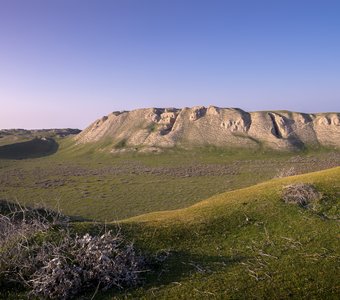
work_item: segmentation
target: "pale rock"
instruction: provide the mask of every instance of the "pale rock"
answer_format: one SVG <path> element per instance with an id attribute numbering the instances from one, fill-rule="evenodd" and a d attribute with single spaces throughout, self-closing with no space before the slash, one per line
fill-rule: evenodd
<path id="1" fill-rule="evenodd" d="M 176 146 L 186 148 L 210 145 L 221 147 L 239 147 L 254 148 L 263 147 L 280 150 L 295 150 L 302 149 L 306 146 L 328 146 L 340 148 L 340 113 L 328 113 L 310 114 L 282 111 L 268 111 L 248 112 L 235 108 L 225 108 L 197 106 L 196 107 L 179 109 L 173 108 L 159 108 L 139 109 L 131 111 L 114 112 L 97 120 L 75 137 L 76 144 L 94 143 L 104 139 L 111 139 L 113 146 L 124 139 L 127 148 L 137 148 L 141 151 L 153 152 L 159 149 Z M 112 150 L 116 153 L 122 150 Z"/>

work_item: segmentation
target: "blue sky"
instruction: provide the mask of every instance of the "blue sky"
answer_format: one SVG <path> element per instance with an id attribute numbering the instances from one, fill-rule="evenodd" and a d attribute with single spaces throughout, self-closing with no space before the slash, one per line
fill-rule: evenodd
<path id="1" fill-rule="evenodd" d="M 306 112 L 329 111 L 340 111 L 340 1 L 320 0 L 269 1 L 257 0 L 167 0 L 0 0 L 0 128 L 17 128 L 84 127 L 97 118 L 114 110 L 126 110 L 144 107 L 179 107 L 210 104 L 225 107 L 239 107 L 245 110 L 283 109 Z"/>

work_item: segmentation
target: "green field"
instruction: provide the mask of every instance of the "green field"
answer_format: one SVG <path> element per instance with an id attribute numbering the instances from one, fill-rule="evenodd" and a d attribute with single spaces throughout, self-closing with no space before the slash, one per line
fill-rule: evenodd
<path id="1" fill-rule="evenodd" d="M 0 199 L 30 205 L 41 205 L 60 209 L 63 213 L 83 221 L 73 225 L 77 232 L 92 231 L 95 225 L 92 221 L 105 221 L 108 227 L 117 225 L 109 222 L 119 221 L 123 231 L 143 253 L 154 255 L 163 251 L 170 254 L 162 265 L 145 273 L 144 284 L 134 289 L 97 294 L 96 299 L 207 299 L 337 299 L 339 292 L 339 224 L 335 216 L 339 216 L 340 182 L 340 157 L 340 152 L 333 149 L 311 150 L 302 152 L 288 153 L 258 150 L 204 148 L 168 150 L 158 154 L 140 154 L 136 153 L 113 155 L 90 146 L 75 146 L 70 138 L 56 140 L 59 145 L 57 152 L 25 159 L 0 158 Z M 282 187 L 294 183 L 312 183 L 322 195 L 316 211 L 285 203 L 281 199 Z M 289 177 L 284 176 L 304 173 L 308 174 Z"/>
<path id="2" fill-rule="evenodd" d="M 286 173 L 298 174 L 338 166 L 340 159 L 339 152 L 331 151 L 296 153 L 267 152 L 208 148 L 186 150 L 174 149 L 158 154 L 128 154 L 114 155 L 104 152 L 95 151 L 89 147 L 75 147 L 69 139 L 59 141 L 59 150 L 51 155 L 18 160 L 0 159 L 0 199 L 32 205 L 46 205 L 52 208 L 60 207 L 65 214 L 79 216 L 90 220 L 113 221 L 154 211 L 183 208 L 216 194 L 252 185 Z"/>

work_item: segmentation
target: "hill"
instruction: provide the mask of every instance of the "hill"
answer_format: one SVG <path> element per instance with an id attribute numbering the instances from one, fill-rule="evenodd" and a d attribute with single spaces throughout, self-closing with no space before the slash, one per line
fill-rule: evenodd
<path id="1" fill-rule="evenodd" d="M 284 111 L 270 111 L 248 112 L 234 108 L 224 108 L 199 106 L 197 107 L 179 109 L 173 108 L 159 108 L 139 109 L 131 111 L 114 112 L 97 120 L 75 138 L 78 144 L 106 142 L 106 150 L 113 152 L 132 151 L 153 152 L 161 151 L 162 148 L 177 147 L 189 148 L 197 146 L 204 146 L 211 145 L 221 147 L 227 147 L 266 148 L 282 150 L 296 150 L 311 147 L 325 146 L 330 147 L 340 147 L 340 113 L 325 113 L 309 114 Z"/>
<path id="2" fill-rule="evenodd" d="M 34 139 L 27 141 L 10 144 L 5 144 L 7 145 L 0 146 L 0 159 L 22 159 L 38 157 L 49 155 L 55 153 L 58 149 L 58 145 L 53 138 L 35 138 Z"/>
<path id="3" fill-rule="evenodd" d="M 35 129 L 31 130 L 23 129 L 0 129 L 0 146 L 13 143 L 22 142 L 28 141 L 37 138 L 51 138 L 55 139 L 69 136 L 70 135 L 74 135 L 80 133 L 80 129 L 73 129 L 68 128 L 64 129 Z"/>
<path id="4" fill-rule="evenodd" d="M 131 298 L 156 299 L 287 299 L 337 299 L 339 293 L 338 278 L 339 256 L 338 221 L 334 218 L 339 218 L 340 168 L 280 179 L 276 179 L 246 188 L 217 195 L 190 207 L 178 210 L 153 213 L 129 219 L 122 224 L 125 229 L 142 249 L 155 253 L 165 252 L 169 255 L 162 270 L 149 277 L 146 286 L 118 295 L 115 299 Z M 313 205 L 307 206 L 285 203 L 281 198 L 286 186 L 297 184 L 311 185 L 323 196 L 312 199 Z M 103 295 L 103 299 L 111 299 L 107 296 Z"/>
<path id="5" fill-rule="evenodd" d="M 80 129 L 39 129 L 34 130 L 18 129 L 6 129 L 0 130 L 0 159 L 19 159 L 36 158 L 53 154 L 58 150 L 59 146 L 58 141 L 66 137 L 80 133 Z"/>

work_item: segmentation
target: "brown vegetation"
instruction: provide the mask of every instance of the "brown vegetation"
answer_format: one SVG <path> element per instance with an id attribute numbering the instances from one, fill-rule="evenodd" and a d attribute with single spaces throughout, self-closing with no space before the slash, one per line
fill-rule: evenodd
<path id="1" fill-rule="evenodd" d="M 8 288 L 13 284 L 21 286 L 29 290 L 31 295 L 44 299 L 69 299 L 87 290 L 106 290 L 113 287 L 118 288 L 136 285 L 139 281 L 144 263 L 142 256 L 138 254 L 132 243 L 127 242 L 118 230 L 114 235 L 110 230 L 99 236 L 86 235 L 71 235 L 67 218 L 57 213 L 44 209 L 34 209 L 24 208 L 18 205 L 9 204 L 7 211 L 0 214 L 0 288 Z M 1 207 L 7 209 L 3 202 Z"/>

